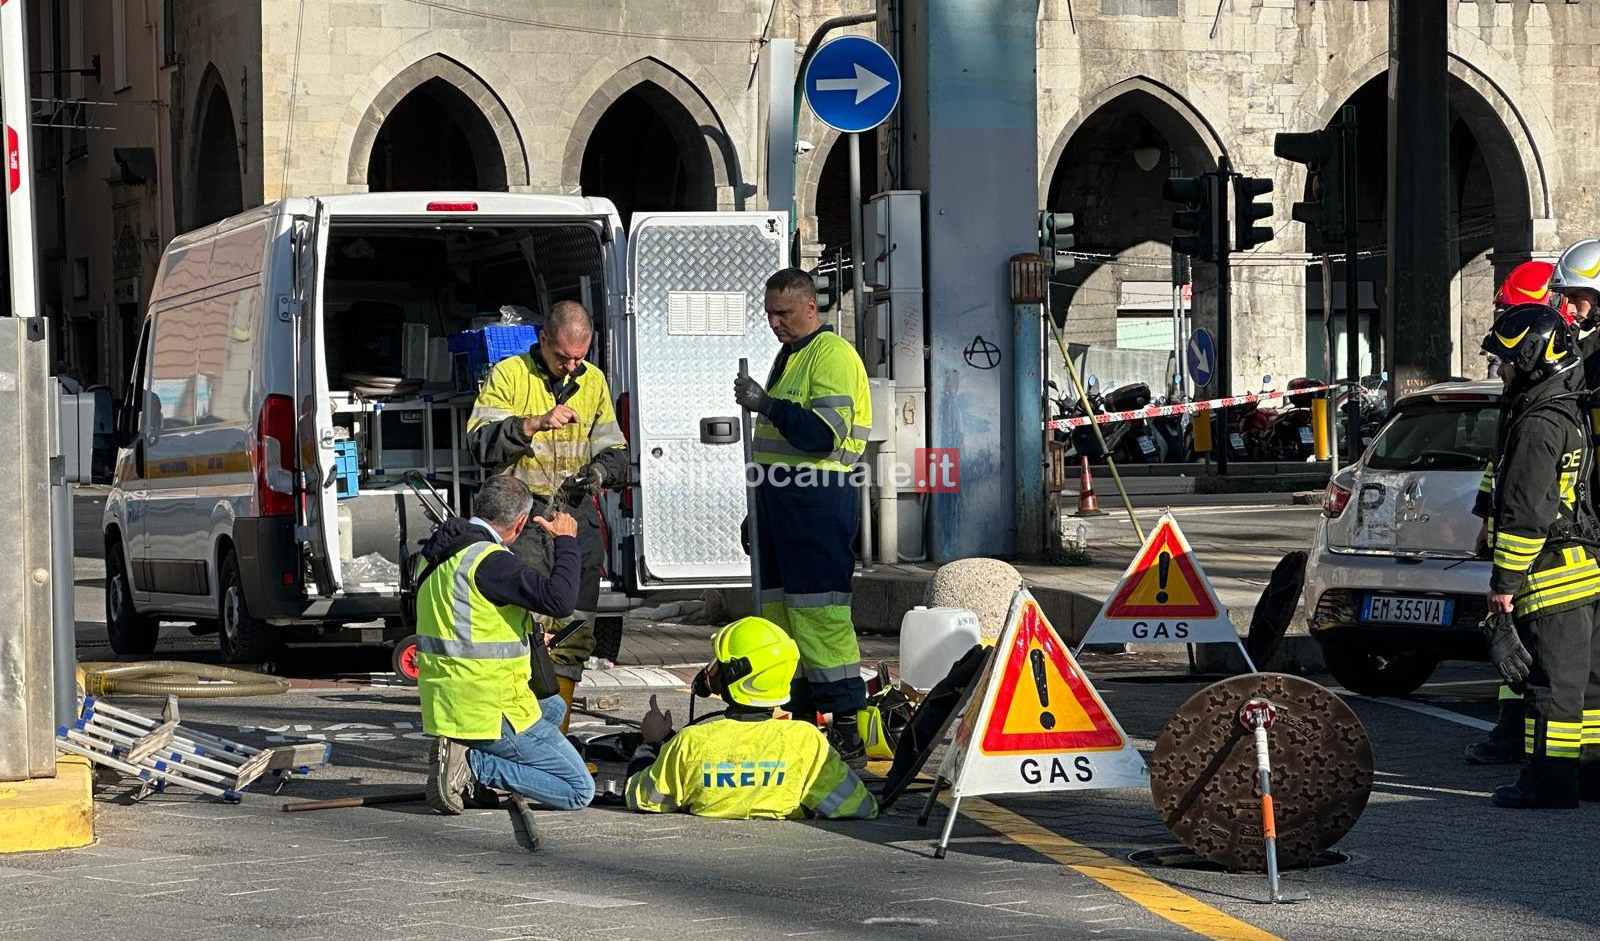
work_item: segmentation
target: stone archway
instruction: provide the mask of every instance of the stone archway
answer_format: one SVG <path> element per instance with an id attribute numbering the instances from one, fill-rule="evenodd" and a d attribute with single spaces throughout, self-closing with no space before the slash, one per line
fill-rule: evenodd
<path id="1" fill-rule="evenodd" d="M 639 209 L 689 209 L 742 208 L 744 193 L 735 149 L 719 116 L 701 91 L 680 73 L 656 58 L 643 58 L 616 72 L 593 93 L 574 121 L 565 150 L 562 179 L 564 186 L 581 187 L 585 195 L 610 197 L 626 220 Z M 619 144 L 620 134 L 632 127 L 633 143 Z"/>
<path id="2" fill-rule="evenodd" d="M 189 176 L 195 196 L 184 229 L 198 228 L 243 211 L 242 176 L 237 128 L 232 107 L 220 74 L 214 66 L 208 65 L 198 86 L 195 130 L 192 138 Z"/>
<path id="3" fill-rule="evenodd" d="M 448 56 L 433 54 L 412 64 L 392 78 L 370 103 L 352 139 L 346 182 L 373 190 L 458 188 L 502 191 L 529 183 L 528 163 L 521 135 L 504 103 L 480 77 Z M 419 128 L 426 134 L 413 136 L 406 128 Z M 376 165 L 381 157 L 388 165 Z"/>
<path id="4" fill-rule="evenodd" d="M 1050 152 L 1049 174 L 1040 179 L 1044 208 L 1074 214 L 1074 266 L 1052 278 L 1051 308 L 1077 358 L 1081 350 L 1114 348 L 1146 351 L 1116 357 L 1121 366 L 1116 381 L 1150 381 L 1154 395 L 1168 394 L 1167 381 L 1175 370 L 1173 324 L 1170 309 L 1170 245 L 1173 205 L 1162 201 L 1162 187 L 1174 165 L 1186 176 L 1214 169 L 1222 147 L 1210 124 L 1186 101 L 1148 79 L 1133 79 L 1114 86 L 1089 101 L 1060 134 Z M 1215 276 L 1207 266 L 1194 270 L 1194 322 L 1215 326 Z"/>
<path id="5" fill-rule="evenodd" d="M 1450 154 L 1450 213 L 1440 224 L 1441 234 L 1452 241 L 1456 266 L 1451 299 L 1455 374 L 1466 375 L 1480 373 L 1477 343 L 1492 322 L 1494 291 L 1510 270 L 1533 255 L 1535 220 L 1544 217 L 1545 183 L 1534 169 L 1541 165 L 1536 153 L 1529 153 L 1525 137 L 1506 123 L 1505 102 L 1491 103 L 1459 70 L 1459 62 L 1453 62 L 1449 87 L 1449 139 L 1440 143 Z M 1384 245 L 1387 238 L 1388 135 L 1387 130 L 1387 72 L 1378 72 L 1336 105 L 1330 114 L 1338 114 L 1347 103 L 1356 109 L 1359 245 L 1363 250 Z M 1383 290 L 1387 280 L 1386 258 L 1380 251 L 1364 255 L 1358 266 L 1362 334 L 1369 338 L 1363 345 L 1363 371 L 1374 373 L 1383 356 L 1370 339 L 1375 334 L 1373 319 L 1383 306 Z M 1319 308 L 1322 294 L 1320 268 L 1313 266 L 1307 273 L 1308 308 Z M 1336 361 L 1344 348 L 1342 316 L 1336 318 Z M 1323 251 L 1313 232 L 1307 232 L 1307 250 L 1315 255 Z M 1342 264 L 1335 262 L 1336 285 L 1343 284 Z"/>

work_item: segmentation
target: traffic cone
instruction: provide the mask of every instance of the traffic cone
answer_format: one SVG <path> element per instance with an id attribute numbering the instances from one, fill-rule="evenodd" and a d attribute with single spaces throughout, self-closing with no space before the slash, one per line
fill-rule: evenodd
<path id="1" fill-rule="evenodd" d="M 1074 516 L 1081 517 L 1088 517 L 1104 515 L 1103 511 L 1099 509 L 1097 497 L 1093 488 L 1093 481 L 1087 456 L 1082 456 L 1082 469 L 1078 499 L 1078 508 Z"/>

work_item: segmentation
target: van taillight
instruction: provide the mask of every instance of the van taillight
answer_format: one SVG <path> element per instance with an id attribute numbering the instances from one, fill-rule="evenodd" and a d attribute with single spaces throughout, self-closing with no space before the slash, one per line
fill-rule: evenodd
<path id="1" fill-rule="evenodd" d="M 252 457 L 256 478 L 256 488 L 260 515 L 264 517 L 293 516 L 295 507 L 293 469 L 285 465 L 285 458 L 294 456 L 295 420 L 293 399 L 282 395 L 268 395 L 261 409 Z"/>
<path id="2" fill-rule="evenodd" d="M 450 202 L 437 201 L 426 204 L 426 211 L 449 212 L 470 212 L 478 210 L 478 204 L 474 202 Z"/>

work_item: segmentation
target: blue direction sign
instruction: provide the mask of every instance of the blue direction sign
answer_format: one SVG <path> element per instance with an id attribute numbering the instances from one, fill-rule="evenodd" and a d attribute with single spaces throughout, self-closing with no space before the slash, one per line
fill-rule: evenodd
<path id="1" fill-rule="evenodd" d="M 1216 361 L 1216 351 L 1214 338 L 1208 330 L 1202 328 L 1195 331 L 1187 344 L 1186 357 L 1189 373 L 1196 385 L 1202 387 L 1209 385 L 1215 371 Z"/>
<path id="2" fill-rule="evenodd" d="M 806 100 L 817 118 L 829 126 L 843 132 L 864 132 L 877 126 L 887 118 L 897 104 L 901 86 L 899 70 L 889 52 L 875 41 L 859 36 L 845 36 L 824 43 L 809 63 L 804 78 Z"/>

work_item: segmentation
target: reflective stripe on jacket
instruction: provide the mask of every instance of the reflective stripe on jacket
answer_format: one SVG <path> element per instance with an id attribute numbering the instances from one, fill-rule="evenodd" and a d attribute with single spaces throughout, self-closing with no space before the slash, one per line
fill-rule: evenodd
<path id="1" fill-rule="evenodd" d="M 824 453 L 805 452 L 791 444 L 767 417 L 757 414 L 754 432 L 753 455 L 756 464 L 797 466 L 808 465 L 827 470 L 850 471 L 865 451 L 872 422 L 870 391 L 864 364 L 849 341 L 826 329 L 819 332 L 788 358 L 780 375 L 767 391 L 770 398 L 795 402 L 824 422 L 832 433 L 833 449 Z"/>
<path id="2" fill-rule="evenodd" d="M 470 740 L 499 740 L 503 716 L 515 730 L 523 731 L 539 719 L 540 708 L 529 686 L 531 671 L 528 635 L 531 616 L 524 608 L 494 605 L 477 589 L 475 571 L 491 553 L 510 551 L 494 542 L 474 542 L 440 564 L 420 587 L 417 596 L 418 682 L 424 731 L 431 735 Z"/>
<path id="3" fill-rule="evenodd" d="M 668 741 L 653 764 L 633 775 L 627 782 L 626 797 L 630 810 L 665 813 L 686 812 L 700 816 L 733 819 L 803 819 L 809 815 L 832 819 L 874 819 L 878 811 L 876 800 L 855 773 L 840 758 L 817 727 L 806 722 L 772 719 L 749 721 L 726 718 L 686 727 Z"/>
<path id="4" fill-rule="evenodd" d="M 573 380 L 577 390 L 560 402 L 551 387 L 553 379 L 534 358 L 538 355 L 536 349 L 496 363 L 475 401 L 467 426 L 469 440 L 485 435 L 496 425 L 508 419 L 547 413 L 561 403 L 576 411 L 579 420 L 561 428 L 535 433 L 524 452 L 490 469 L 493 474 L 509 473 L 524 481 L 535 494 L 547 497 L 554 494 L 564 480 L 587 465 L 600 452 L 614 448 L 625 448 L 626 442 L 616 418 L 606 377 L 601 370 L 587 363 Z"/>

